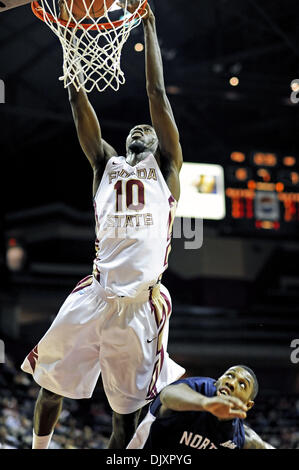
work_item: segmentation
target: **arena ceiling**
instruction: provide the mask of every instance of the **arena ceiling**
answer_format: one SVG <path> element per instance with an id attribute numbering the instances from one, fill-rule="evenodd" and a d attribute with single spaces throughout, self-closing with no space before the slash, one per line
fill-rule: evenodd
<path id="1" fill-rule="evenodd" d="M 299 151 L 298 131 L 299 125 L 299 106 L 290 102 L 290 82 L 299 76 L 299 51 L 298 10 L 296 0 L 203 0 L 197 1 L 175 0 L 151 1 L 156 14 L 158 33 L 164 62 L 165 82 L 180 132 L 186 161 L 225 163 L 230 150 L 253 148 L 291 152 Z M 9 210 L 59 200 L 79 206 L 85 186 L 90 184 L 91 177 L 77 142 L 66 92 L 58 78 L 61 74 L 62 56 L 60 44 L 51 31 L 33 16 L 30 6 L 26 5 L 0 14 L 0 78 L 5 82 L 6 102 L 0 105 L 1 139 L 1 158 L 12 185 L 6 206 Z M 143 53 L 134 52 L 134 43 L 143 41 L 142 27 L 132 33 L 124 49 L 122 61 L 127 83 L 117 92 L 91 93 L 90 99 L 99 117 L 104 137 L 116 147 L 119 153 L 123 152 L 125 138 L 131 126 L 149 119 L 145 89 Z M 233 88 L 228 81 L 233 75 L 239 78 L 239 86 Z M 78 185 L 83 191 L 75 191 L 73 185 Z M 17 187 L 22 195 L 15 197 Z"/>

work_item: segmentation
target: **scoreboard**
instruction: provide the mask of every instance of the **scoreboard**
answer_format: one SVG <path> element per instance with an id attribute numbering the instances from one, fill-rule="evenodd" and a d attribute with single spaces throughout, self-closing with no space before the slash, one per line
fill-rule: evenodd
<path id="1" fill-rule="evenodd" d="M 289 236 L 299 236 L 299 158 L 292 155 L 283 155 L 276 153 L 255 151 L 246 153 L 235 151 L 230 154 L 230 161 L 225 167 L 226 221 L 233 233 L 245 233 L 254 234 L 270 233 Z"/>
<path id="2" fill-rule="evenodd" d="M 271 235 L 289 238 L 299 238 L 299 157 L 269 152 L 254 151 L 248 152 L 235 151 L 230 153 L 224 165 L 184 162 L 180 175 L 181 189 L 181 195 L 176 213 L 177 217 L 198 218 L 213 221 L 222 233 L 229 235 L 267 236 Z"/>

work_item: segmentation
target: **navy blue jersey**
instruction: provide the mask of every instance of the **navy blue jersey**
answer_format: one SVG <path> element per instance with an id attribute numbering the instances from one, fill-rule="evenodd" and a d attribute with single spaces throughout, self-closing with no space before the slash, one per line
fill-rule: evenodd
<path id="1" fill-rule="evenodd" d="M 244 445 L 245 439 L 243 424 L 243 420 L 236 418 L 232 420 L 225 421 L 221 421 L 215 416 L 208 412 L 202 411 L 171 411 L 170 416 L 160 417 L 159 410 L 161 403 L 159 394 L 150 406 L 150 412 L 157 417 L 151 427 L 149 435 L 143 449 L 157 449 L 155 450 L 170 449 L 174 450 L 181 449 L 222 449 L 226 448 L 231 449 L 242 449 Z M 202 377 L 193 377 L 176 381 L 174 384 L 185 383 L 199 393 L 208 397 L 212 397 L 216 395 L 215 379 Z"/>

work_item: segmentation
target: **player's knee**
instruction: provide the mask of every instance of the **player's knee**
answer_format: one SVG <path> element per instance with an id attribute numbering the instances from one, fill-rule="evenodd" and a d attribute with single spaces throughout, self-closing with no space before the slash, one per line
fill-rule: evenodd
<path id="1" fill-rule="evenodd" d="M 140 412 L 136 412 L 129 414 L 120 414 L 113 411 L 113 430 L 111 440 L 109 444 L 109 448 L 118 449 L 124 449 L 132 438 L 137 426 L 137 419 Z"/>
<path id="2" fill-rule="evenodd" d="M 59 395 L 44 388 L 41 388 L 40 393 L 40 397 L 42 401 L 43 402 L 49 404 L 60 403 L 63 399 L 63 397 Z"/>
<path id="3" fill-rule="evenodd" d="M 139 410 L 135 412 L 128 414 L 121 414 L 114 412 L 113 413 L 113 420 L 114 426 L 115 428 L 124 430 L 128 428 L 134 428 L 136 427 L 137 419 L 139 415 Z"/>
<path id="4" fill-rule="evenodd" d="M 113 411 L 113 425 L 114 429 L 118 429 L 118 430 L 123 428 L 125 420 L 125 415 L 120 414 Z"/>

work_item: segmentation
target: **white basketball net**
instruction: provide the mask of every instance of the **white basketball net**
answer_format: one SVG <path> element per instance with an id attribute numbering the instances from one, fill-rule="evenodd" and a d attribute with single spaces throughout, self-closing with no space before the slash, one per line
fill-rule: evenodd
<path id="1" fill-rule="evenodd" d="M 65 3 L 66 10 L 69 17 L 65 25 L 61 24 L 58 19 L 60 12 L 55 0 L 40 0 L 40 4 L 44 11 L 53 16 L 54 21 L 44 14 L 43 20 L 59 38 L 63 51 L 63 75 L 58 79 L 64 82 L 65 88 L 73 84 L 78 92 L 82 87 L 87 93 L 95 89 L 102 93 L 108 86 L 117 91 L 125 82 L 125 77 L 120 65 L 122 49 L 133 28 L 139 26 L 142 17 L 138 12 L 139 8 L 145 4 L 145 0 L 139 0 L 138 9 L 131 15 L 126 9 L 129 0 L 125 0 L 125 5 L 122 18 L 123 24 L 116 26 L 112 23 L 111 11 L 115 9 L 114 4 L 108 9 L 104 0 L 104 14 L 98 18 L 92 18 L 91 11 L 95 0 L 89 0 L 89 7 L 84 0 L 80 0 L 86 11 L 84 18 L 76 19 L 72 13 L 72 7 L 75 0 L 70 0 L 69 6 Z M 109 23 L 110 29 L 100 27 L 104 23 Z M 89 23 L 87 28 L 81 25 Z M 71 22 L 75 27 L 70 26 Z"/>

